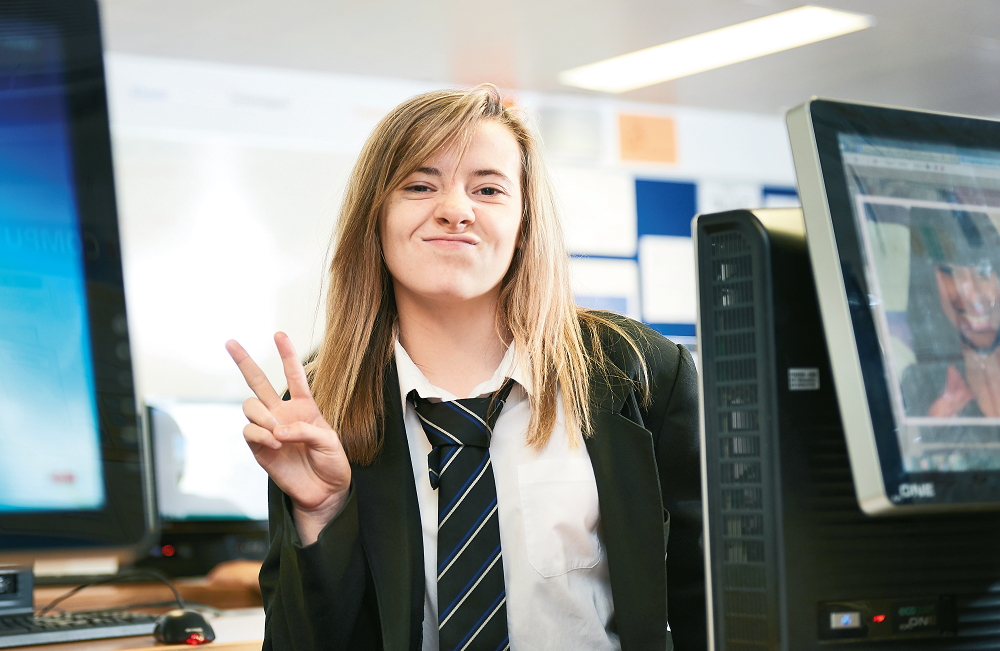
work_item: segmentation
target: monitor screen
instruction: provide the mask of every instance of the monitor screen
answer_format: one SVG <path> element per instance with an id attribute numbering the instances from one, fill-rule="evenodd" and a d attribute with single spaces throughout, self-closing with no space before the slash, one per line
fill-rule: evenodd
<path id="1" fill-rule="evenodd" d="M 1000 378 L 994 355 L 1000 342 L 1000 238 L 1000 151 L 959 147 L 840 134 L 844 168 L 869 267 L 871 303 L 880 340 L 890 342 L 884 351 L 904 470 L 956 471 L 1000 469 L 1000 393 L 991 388 Z"/>
<path id="2" fill-rule="evenodd" d="M 105 503 L 93 368 L 87 312 L 86 280 L 83 262 L 61 43 L 57 33 L 23 33 L 14 22 L 0 18 L 0 72 L 4 77 L 0 94 L 0 345 L 0 446 L 6 452 L 0 456 L 0 511 L 94 509 Z M 51 448 L 48 454 L 38 455 L 40 443 Z"/>
<path id="3" fill-rule="evenodd" d="M 258 464 L 248 446 L 243 442 L 242 431 L 247 422 L 241 404 L 148 399 L 150 429 L 153 438 L 158 506 L 166 530 L 176 523 L 195 523 L 209 521 L 267 521 L 267 474 Z"/>
<path id="4" fill-rule="evenodd" d="M 815 100 L 789 114 L 789 125 L 806 222 L 809 246 L 859 500 L 868 513 L 951 508 L 992 508 L 1000 506 L 1000 215 L 1000 122 L 852 104 Z"/>
<path id="5" fill-rule="evenodd" d="M 170 576 L 203 576 L 220 562 L 236 559 L 263 560 L 267 550 L 267 496 L 268 478 L 243 440 L 242 431 L 247 422 L 240 403 L 198 401 L 149 397 L 147 411 L 154 452 L 157 498 L 162 525 L 160 539 L 135 566 L 154 569 Z"/>
<path id="6" fill-rule="evenodd" d="M 98 12 L 95 0 L 34 0 L 0 3 L 0 447 L 0 562 L 15 562 L 57 556 L 106 555 L 125 560 L 150 544 L 157 528 L 151 488 L 150 457 L 136 409 L 122 277 Z"/>

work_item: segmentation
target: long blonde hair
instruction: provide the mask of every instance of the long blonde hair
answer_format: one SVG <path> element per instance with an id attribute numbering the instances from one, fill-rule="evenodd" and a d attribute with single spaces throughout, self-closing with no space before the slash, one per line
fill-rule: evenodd
<path id="1" fill-rule="evenodd" d="M 553 193 L 541 159 L 538 141 L 514 111 L 504 106 L 499 90 L 489 84 L 469 90 L 445 90 L 423 94 L 404 102 L 380 121 L 366 143 L 351 174 L 335 232 L 327 298 L 325 335 L 315 357 L 307 368 L 318 407 L 339 436 L 352 463 L 373 463 L 381 449 L 380 428 L 385 412 L 383 385 L 397 334 L 396 309 L 391 276 L 383 260 L 378 224 L 382 208 L 391 192 L 438 151 L 454 145 L 463 153 L 479 124 L 490 119 L 508 127 L 519 144 L 521 156 L 522 217 L 519 247 L 502 282 L 497 311 L 498 330 L 509 329 L 533 387 L 527 443 L 539 450 L 548 440 L 557 418 L 557 391 L 561 393 L 568 427 L 577 426 L 585 435 L 590 432 L 589 383 L 592 372 L 607 373 L 600 331 L 607 328 L 619 334 L 638 355 L 636 343 L 613 319 L 575 307 L 568 279 L 568 263 Z M 641 354 L 642 387 L 648 384 Z"/>

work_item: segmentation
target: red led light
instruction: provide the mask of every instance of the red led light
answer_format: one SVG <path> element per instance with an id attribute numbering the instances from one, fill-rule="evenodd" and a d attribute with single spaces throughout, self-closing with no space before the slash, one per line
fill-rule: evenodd
<path id="1" fill-rule="evenodd" d="M 173 546 L 168 544 L 162 547 L 162 552 L 164 556 L 170 557 L 174 555 L 176 550 Z"/>
<path id="2" fill-rule="evenodd" d="M 884 614 L 878 614 L 873 617 L 873 621 L 876 623 L 880 623 L 884 621 L 886 619 L 886 615 Z"/>
<path id="3" fill-rule="evenodd" d="M 185 641 L 186 644 L 191 645 L 198 645 L 207 641 L 204 635 L 200 633 L 192 633 Z"/>

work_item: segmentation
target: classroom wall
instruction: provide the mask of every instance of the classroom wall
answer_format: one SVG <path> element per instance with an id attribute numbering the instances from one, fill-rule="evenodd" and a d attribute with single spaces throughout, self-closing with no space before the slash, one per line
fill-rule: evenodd
<path id="1" fill-rule="evenodd" d="M 278 386 L 284 384 L 271 337 L 277 328 L 286 331 L 304 355 L 322 336 L 321 292 L 330 236 L 349 170 L 368 133 L 388 110 L 408 97 L 440 86 L 421 82 L 152 58 L 110 53 L 106 59 L 126 287 L 137 387 L 141 395 L 220 400 L 242 399 L 249 393 L 222 346 L 229 337 L 240 340 Z M 504 91 L 540 132 L 562 210 L 577 300 L 582 305 L 614 309 L 644 321 L 681 343 L 694 344 L 694 255 L 690 240 L 690 220 L 696 212 L 795 203 L 794 174 L 782 117 L 627 102 L 607 98 Z"/>

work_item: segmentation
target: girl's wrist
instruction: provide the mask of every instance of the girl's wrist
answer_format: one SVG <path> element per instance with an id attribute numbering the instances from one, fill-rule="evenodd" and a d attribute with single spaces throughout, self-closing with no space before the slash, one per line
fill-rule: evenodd
<path id="1" fill-rule="evenodd" d="M 304 546 L 309 545 L 315 542 L 324 528 L 339 515 L 347 501 L 350 491 L 349 487 L 335 494 L 316 507 L 307 509 L 293 503 L 293 518 L 301 541 Z"/>

